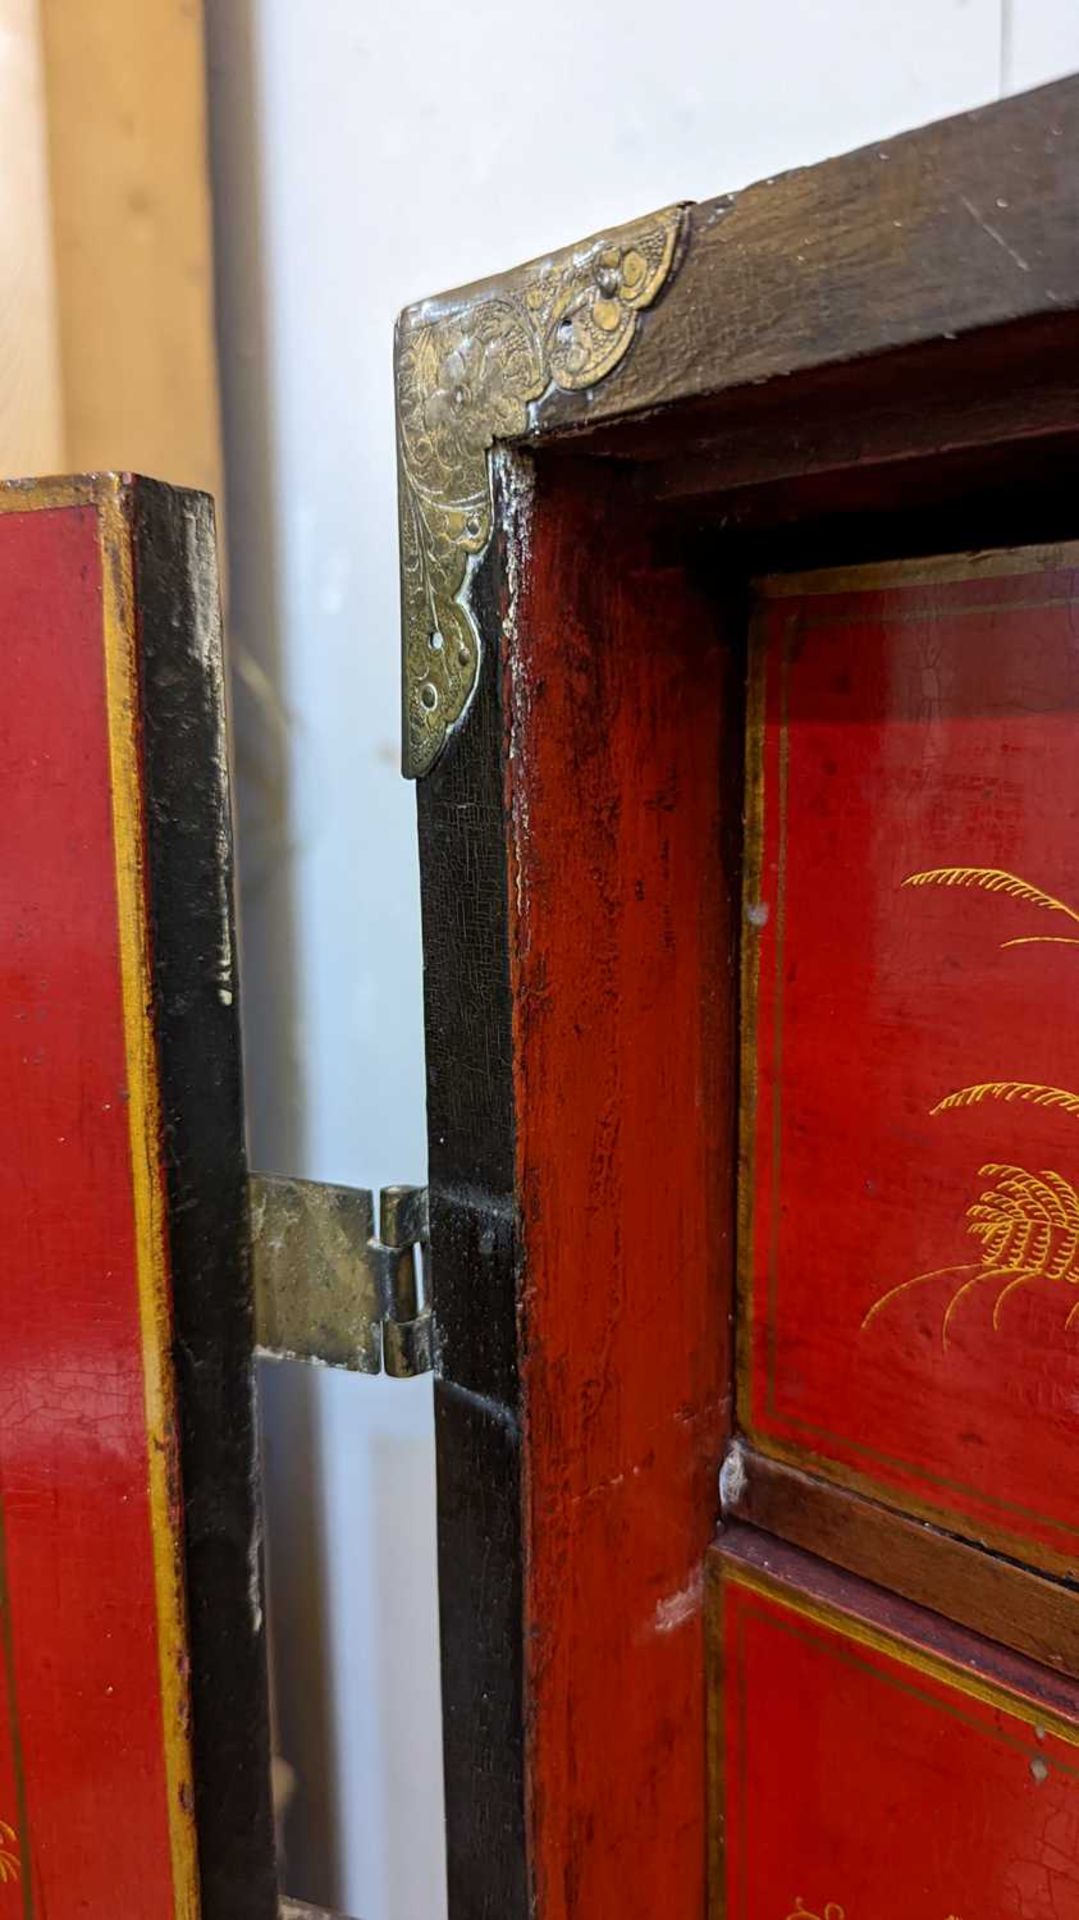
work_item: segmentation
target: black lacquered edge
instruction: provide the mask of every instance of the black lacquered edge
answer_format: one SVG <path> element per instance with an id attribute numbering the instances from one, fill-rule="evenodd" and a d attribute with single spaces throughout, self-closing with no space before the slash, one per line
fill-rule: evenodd
<path id="1" fill-rule="evenodd" d="M 274 1920 L 278 1908 L 271 1795 L 269 1705 L 260 1557 L 261 1531 L 238 991 L 232 904 L 232 851 L 221 634 L 212 503 L 205 497 L 137 479 L 124 495 L 131 529 L 138 628 L 154 1002 L 162 1104 L 184 1510 L 197 1830 L 204 1920 Z"/>
<path id="2" fill-rule="evenodd" d="M 472 604 L 485 643 L 478 684 L 465 720 L 417 791 L 422 879 L 432 1271 L 442 1370 L 436 1382 L 439 1566 L 449 1909 L 452 1920 L 527 1920 L 529 1909 L 525 1830 L 522 1529 L 509 924 L 499 662 L 503 568 L 496 539 L 473 586 Z"/>

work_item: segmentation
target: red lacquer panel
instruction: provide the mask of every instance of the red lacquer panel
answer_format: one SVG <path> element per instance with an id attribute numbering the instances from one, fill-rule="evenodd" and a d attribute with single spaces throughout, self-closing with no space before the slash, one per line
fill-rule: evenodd
<path id="1" fill-rule="evenodd" d="M 1079 1911 L 1079 1692 L 942 1627 L 943 1651 L 914 1612 L 827 1574 L 803 1589 L 724 1553 L 717 1555 L 713 1629 L 724 1678 L 715 1724 L 717 1770 L 726 1778 L 725 1840 L 719 1862 L 720 1909 L 728 1920 L 981 1920 L 986 1916 L 1060 1920 Z M 813 1579 L 812 1564 L 765 1550 Z"/>
<path id="2" fill-rule="evenodd" d="M 0 1496 L 4 1545 L 0 1757 L 0 1918 L 160 1920 L 198 1910 L 193 1859 L 167 1350 L 167 1292 L 146 930 L 132 599 L 128 540 L 116 492 L 108 483 L 5 493 L 0 520 L 0 613 L 6 670 L 0 716 L 0 940 L 0 1104 L 4 1117 L 0 1204 L 4 1279 L 0 1294 Z"/>
<path id="3" fill-rule="evenodd" d="M 649 554 L 611 524 L 593 491 L 539 484 L 531 530 L 528 591 L 515 632 L 509 791 L 515 833 L 510 879 L 526 1449 L 525 1676 L 530 1846 L 536 1914 L 550 1920 L 700 1920 L 705 1900 L 705 1707 L 702 1560 L 714 1528 L 729 1371 L 724 1284 L 731 1260 L 733 979 L 716 957 L 734 952 L 721 831 L 728 739 L 741 720 L 713 620 L 677 570 L 655 572 Z"/>
<path id="4" fill-rule="evenodd" d="M 759 1445 L 1043 1562 L 1069 1565 L 1079 1545 L 1079 1456 L 1073 1443 L 1079 1392 L 1079 954 L 1079 562 L 1070 550 L 766 586 L 752 642 L 744 1029 L 741 1422 Z"/>

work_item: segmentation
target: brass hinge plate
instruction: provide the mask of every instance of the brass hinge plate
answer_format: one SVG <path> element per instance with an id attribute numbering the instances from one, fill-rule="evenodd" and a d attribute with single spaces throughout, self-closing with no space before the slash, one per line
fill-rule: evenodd
<path id="1" fill-rule="evenodd" d="M 250 1177 L 250 1207 L 257 1349 L 269 1357 L 300 1359 L 352 1371 L 410 1377 L 433 1370 L 434 1361 L 433 1320 L 427 1300 L 427 1189 L 404 1186 L 387 1187 L 380 1193 L 378 1233 L 375 1229 L 375 1201 L 371 1191 L 258 1173 Z"/>

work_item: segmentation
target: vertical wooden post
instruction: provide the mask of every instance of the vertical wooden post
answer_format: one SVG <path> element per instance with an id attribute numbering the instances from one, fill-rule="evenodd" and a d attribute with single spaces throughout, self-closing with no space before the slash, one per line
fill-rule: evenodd
<path id="1" fill-rule="evenodd" d="M 55 471 L 64 464 L 63 416 L 58 343 L 57 300 L 52 258 L 47 149 L 47 117 L 38 0 L 0 0 L 0 257 L 4 261 L 0 282 L 0 473 L 19 474 Z"/>
<path id="2" fill-rule="evenodd" d="M 194 0 L 40 0 L 64 428 L 63 461 L 68 470 L 126 467 L 220 494 L 221 469 L 213 311 L 211 223 L 206 148 L 205 80 L 202 9 Z M 37 11 L 33 0 L 0 0 L 8 10 Z"/>

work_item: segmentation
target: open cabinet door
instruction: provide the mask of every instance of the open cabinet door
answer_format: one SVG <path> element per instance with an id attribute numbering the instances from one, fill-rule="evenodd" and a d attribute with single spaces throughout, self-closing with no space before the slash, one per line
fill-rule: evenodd
<path id="1" fill-rule="evenodd" d="M 4 1110 L 0 1435 L 0 1910 L 5 1917 L 267 1920 L 276 1913 L 258 1536 L 252 1323 L 220 626 L 211 503 L 144 481 L 104 478 L 12 485 L 0 491 L 0 623 L 4 633 L 5 695 L 0 715 L 3 990 L 0 1000 L 0 1073 Z"/>
<path id="2" fill-rule="evenodd" d="M 424 895 L 449 1876 L 453 1920 L 944 1920 L 1079 1913 L 1079 1480 L 1079 1050 L 1070 1016 L 1079 965 L 1079 554 L 1079 86 L 1071 81 L 698 207 L 672 208 L 403 314 L 398 337 L 406 768 L 417 776 Z"/>

